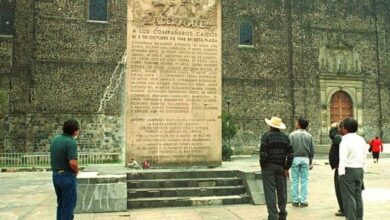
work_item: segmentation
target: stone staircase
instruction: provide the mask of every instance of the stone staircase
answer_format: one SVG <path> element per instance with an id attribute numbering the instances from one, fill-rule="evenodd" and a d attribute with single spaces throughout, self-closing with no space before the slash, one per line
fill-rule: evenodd
<path id="1" fill-rule="evenodd" d="M 204 170 L 197 170 L 175 171 L 170 170 L 164 171 L 158 171 L 148 170 L 146 171 L 138 171 L 127 174 L 127 209 L 143 208 L 164 207 L 197 206 L 234 204 L 250 203 L 251 199 L 247 192 L 243 179 L 240 176 L 240 171 L 229 171 L 218 170 L 214 171 Z"/>

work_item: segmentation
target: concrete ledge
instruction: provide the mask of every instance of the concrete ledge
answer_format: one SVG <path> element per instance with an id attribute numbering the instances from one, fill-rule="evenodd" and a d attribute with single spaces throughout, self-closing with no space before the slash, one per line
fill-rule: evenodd
<path id="1" fill-rule="evenodd" d="M 257 172 L 242 172 L 241 175 L 246 186 L 248 195 L 250 195 L 251 199 L 251 203 L 255 205 L 264 205 L 265 203 L 264 193 L 263 189 L 262 176 L 261 171 Z M 289 177 L 287 180 L 287 200 L 288 202 L 292 202 L 291 193 L 291 185 Z"/>
<path id="2" fill-rule="evenodd" d="M 261 173 L 260 172 L 250 173 L 246 173 L 242 172 L 241 174 L 247 189 L 247 193 L 250 195 L 252 204 L 257 205 L 265 204 L 264 194 L 263 189 Z"/>
<path id="3" fill-rule="evenodd" d="M 128 199 L 128 205 L 129 209 L 149 208 L 164 207 L 174 207 L 197 206 L 206 206 L 225 205 L 240 204 L 244 204 L 248 203 L 250 199 L 249 195 L 228 195 L 226 196 L 211 196 L 189 197 L 166 197 L 150 198 Z"/>
<path id="4" fill-rule="evenodd" d="M 77 177 L 78 185 L 77 191 L 78 195 L 78 199 L 75 213 L 89 213 L 112 212 L 118 212 L 127 211 L 128 207 L 133 208 L 176 206 L 210 205 L 215 203 L 226 204 L 238 204 L 247 203 L 251 199 L 250 203 L 257 205 L 265 204 L 262 182 L 262 177 L 261 172 L 247 172 L 231 170 L 226 173 L 237 174 L 242 180 L 247 189 L 245 198 L 237 198 L 215 199 L 211 201 L 210 199 L 201 198 L 195 201 L 188 199 L 177 199 L 170 202 L 165 196 L 162 201 L 158 200 L 149 203 L 145 206 L 140 204 L 142 203 L 136 199 L 128 199 L 128 186 L 129 184 L 127 178 L 138 177 L 143 175 L 126 174 L 110 175 L 101 175 L 97 172 L 83 172 Z M 220 175 L 224 176 L 227 171 L 211 171 L 209 172 L 199 172 L 203 175 L 219 176 Z M 155 178 L 163 174 L 168 174 L 173 172 L 162 172 L 159 170 L 155 170 L 147 172 Z M 290 193 L 290 182 L 289 179 L 287 183 L 288 201 L 291 202 Z M 185 171 L 187 172 L 178 173 L 187 175 L 196 176 L 193 171 Z M 129 181 L 131 182 L 139 181 L 135 179 Z M 152 181 L 154 179 L 148 179 L 148 181 Z M 129 202 L 133 204 L 129 206 Z"/>
<path id="5" fill-rule="evenodd" d="M 87 213 L 110 212 L 114 212 L 127 211 L 127 194 L 126 175 L 100 175 L 96 172 L 82 172 L 77 178 L 78 183 L 77 192 L 78 196 L 77 201 L 77 205 L 74 213 Z"/>

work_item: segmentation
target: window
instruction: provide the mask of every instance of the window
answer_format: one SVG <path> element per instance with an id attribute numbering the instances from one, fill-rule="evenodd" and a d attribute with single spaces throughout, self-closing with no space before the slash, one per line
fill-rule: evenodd
<path id="1" fill-rule="evenodd" d="M 253 32 L 251 23 L 247 21 L 245 21 L 241 23 L 240 28 L 240 45 L 244 45 L 253 46 Z"/>
<path id="2" fill-rule="evenodd" d="M 13 1 L 0 1 L 0 35 L 13 35 L 14 29 L 13 31 L 14 21 L 14 14 Z"/>
<path id="3" fill-rule="evenodd" d="M 88 16 L 88 20 L 93 21 L 103 22 L 107 22 L 108 20 L 108 0 L 89 0 L 89 7 Z"/>

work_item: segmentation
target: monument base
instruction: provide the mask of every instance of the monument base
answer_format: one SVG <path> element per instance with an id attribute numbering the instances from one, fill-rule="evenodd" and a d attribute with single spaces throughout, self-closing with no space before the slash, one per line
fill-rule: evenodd
<path id="1" fill-rule="evenodd" d="M 118 212 L 127 211 L 127 192 L 126 175 L 107 175 L 99 176 L 97 172 L 82 172 L 77 178 L 77 203 L 75 213 L 88 213 L 111 212 Z"/>

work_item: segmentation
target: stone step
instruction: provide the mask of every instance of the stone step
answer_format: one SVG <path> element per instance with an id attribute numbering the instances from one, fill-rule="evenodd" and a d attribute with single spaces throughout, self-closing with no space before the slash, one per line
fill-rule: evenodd
<path id="1" fill-rule="evenodd" d="M 166 179 L 189 178 L 210 178 L 229 177 L 233 177 L 238 176 L 238 171 L 230 170 L 200 170 L 194 171 L 182 170 L 176 171 L 168 170 L 164 171 L 148 170 L 141 170 L 139 171 L 135 171 L 127 173 L 127 179 L 129 180 L 148 179 Z"/>
<path id="2" fill-rule="evenodd" d="M 245 186 L 241 185 L 236 186 L 222 186 L 200 187 L 195 187 L 173 188 L 152 188 L 132 189 L 128 189 L 128 194 L 127 198 L 139 198 L 162 197 L 184 197 L 207 196 L 221 196 L 232 195 L 245 194 L 246 190 Z"/>
<path id="3" fill-rule="evenodd" d="M 221 196 L 199 197 L 170 197 L 152 198 L 148 198 L 128 199 L 127 202 L 128 209 L 143 208 L 167 207 L 197 206 L 220 205 L 243 204 L 250 202 L 250 196 L 246 194 L 242 194 L 240 195 Z"/>
<path id="4" fill-rule="evenodd" d="M 218 177 L 216 178 L 190 178 L 168 179 L 151 179 L 139 180 L 141 179 L 135 180 L 127 180 L 127 185 L 128 189 L 141 188 L 157 188 L 170 187 L 168 188 L 177 187 L 200 187 L 221 186 L 225 186 L 242 185 L 242 179 L 238 177 Z"/>
<path id="5" fill-rule="evenodd" d="M 228 170 L 139 170 L 127 173 L 127 203 L 128 209 L 139 208 L 166 207 L 186 206 L 207 205 L 213 205 L 236 204 L 249 203 L 251 199 L 244 185 L 243 175 L 240 171 Z"/>

